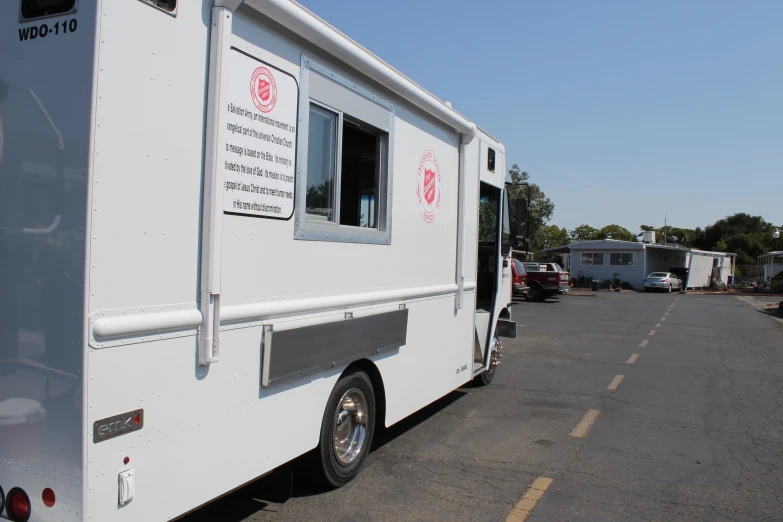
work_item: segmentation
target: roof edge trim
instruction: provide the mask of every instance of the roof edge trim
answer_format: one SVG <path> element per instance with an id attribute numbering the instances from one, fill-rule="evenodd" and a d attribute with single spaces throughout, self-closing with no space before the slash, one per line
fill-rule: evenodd
<path id="1" fill-rule="evenodd" d="M 366 76 L 390 89 L 394 93 L 404 98 L 420 109 L 456 130 L 462 137 L 462 143 L 469 143 L 475 137 L 477 130 L 476 125 L 404 75 L 316 15 L 292 0 L 244 0 L 245 4 L 309 41 Z M 216 0 L 221 2 L 232 3 L 237 0 Z"/>

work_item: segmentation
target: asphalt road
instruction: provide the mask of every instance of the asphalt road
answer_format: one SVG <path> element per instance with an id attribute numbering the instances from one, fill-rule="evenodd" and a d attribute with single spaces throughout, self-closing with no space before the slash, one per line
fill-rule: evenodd
<path id="1" fill-rule="evenodd" d="M 570 296 L 541 303 L 518 303 L 511 314 L 520 325 L 518 340 L 505 340 L 503 363 L 490 387 L 460 389 L 378 436 L 365 470 L 353 483 L 336 491 L 314 491 L 303 485 L 295 486 L 294 497 L 283 503 L 270 502 L 266 493 L 276 478 L 264 478 L 184 518 L 186 522 L 241 522 L 301 520 L 390 521 L 487 521 L 522 520 L 533 504 L 519 501 L 532 483 L 543 476 L 553 481 L 542 493 L 527 521 L 701 520 L 706 521 L 783 520 L 783 408 L 783 323 L 761 309 L 764 305 L 735 297 L 628 293 L 601 293 L 596 297 Z M 569 435 L 589 410 L 598 410 L 598 416 L 582 438 Z M 615 391 L 606 389 L 621 376 Z"/>

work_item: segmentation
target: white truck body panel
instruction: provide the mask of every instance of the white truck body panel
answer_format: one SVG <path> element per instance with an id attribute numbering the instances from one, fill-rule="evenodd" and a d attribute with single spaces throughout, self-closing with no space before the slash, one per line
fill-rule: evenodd
<path id="1" fill-rule="evenodd" d="M 275 13 L 281 2 L 252 1 L 232 13 L 230 41 L 218 109 L 237 103 L 252 106 L 251 92 L 244 101 L 229 67 L 256 60 L 278 77 L 278 107 L 264 114 L 300 129 L 288 135 L 299 181 L 307 150 L 301 151 L 303 114 L 291 122 L 288 98 L 303 96 L 304 60 L 309 57 L 376 99 L 370 106 L 390 114 L 390 188 L 391 238 L 389 244 L 296 239 L 296 209 L 304 205 L 304 193 L 295 193 L 277 216 L 216 212 L 217 225 L 209 230 L 220 251 L 204 249 L 204 164 L 214 143 L 220 169 L 233 138 L 225 125 L 211 134 L 209 123 L 210 31 L 213 2 L 180 2 L 175 17 L 139 1 L 79 0 L 77 13 L 21 24 L 17 0 L 0 7 L 0 83 L 11 86 L 7 100 L 0 99 L 0 294 L 4 296 L 0 319 L 0 487 L 23 487 L 32 501 L 32 522 L 165 520 L 176 517 L 316 447 L 325 403 L 349 360 L 263 387 L 265 329 L 276 332 L 407 309 L 407 329 L 405 345 L 364 357 L 380 374 L 386 399 L 385 425 L 391 425 L 473 378 L 479 188 L 482 181 L 503 190 L 506 170 L 503 145 L 481 132 L 474 140 L 475 127 L 413 84 L 406 92 L 404 78 L 384 84 L 299 34 L 294 34 L 252 7 Z M 219 315 L 213 363 L 200 365 L 199 331 L 209 320 L 200 301 L 204 252 L 211 254 L 211 312 Z M 433 153 L 440 171 L 439 202 L 434 219 L 426 221 L 417 193 L 418 168 L 426 151 Z M 100 441 L 108 418 L 143 409 L 140 429 Z M 497 301 L 490 326 L 490 339 L 500 311 L 511 302 L 509 269 L 497 255 Z M 23 40 L 19 28 L 77 20 L 78 30 L 52 37 Z M 126 505 L 118 505 L 118 474 L 134 469 L 135 495 Z M 302 18 L 326 34 L 337 33 L 292 2 Z M 43 488 L 52 488 L 58 497 L 54 507 L 43 506 Z M 497 152 L 495 172 L 486 170 L 488 146 Z M 283 129 L 254 121 L 249 127 L 284 134 Z M 381 75 L 400 75 L 372 56 Z M 461 140 L 464 144 L 464 188 L 459 182 Z M 223 181 L 236 179 L 234 171 L 222 170 Z M 458 226 L 459 197 L 465 211 Z M 217 122 L 236 121 L 226 113 Z M 261 139 L 259 148 L 274 149 Z"/>

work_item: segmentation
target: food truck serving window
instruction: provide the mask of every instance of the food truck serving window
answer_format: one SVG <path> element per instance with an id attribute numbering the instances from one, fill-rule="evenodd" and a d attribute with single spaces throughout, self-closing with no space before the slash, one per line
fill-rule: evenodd
<path id="1" fill-rule="evenodd" d="M 20 21 L 26 21 L 46 17 L 74 13 L 77 7 L 77 0 L 21 0 L 20 9 Z"/>
<path id="2" fill-rule="evenodd" d="M 303 70 L 301 114 L 306 115 L 300 128 L 302 132 L 301 149 L 298 157 L 304 159 L 298 182 L 297 197 L 296 239 L 300 239 L 377 244 L 390 244 L 390 179 L 392 162 L 390 156 L 393 120 L 392 108 L 377 97 L 319 66 L 309 66 Z"/>

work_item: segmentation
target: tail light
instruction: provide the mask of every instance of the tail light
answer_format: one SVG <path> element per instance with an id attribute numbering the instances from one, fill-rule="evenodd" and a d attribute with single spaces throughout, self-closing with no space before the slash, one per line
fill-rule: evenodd
<path id="1" fill-rule="evenodd" d="M 26 522 L 30 519 L 31 513 L 31 504 L 28 496 L 21 488 L 14 488 L 9 491 L 6 501 L 6 505 L 7 515 L 12 522 Z"/>
<path id="2" fill-rule="evenodd" d="M 668 278 L 665 278 L 663 281 L 664 283 L 667 282 L 668 282 Z"/>

